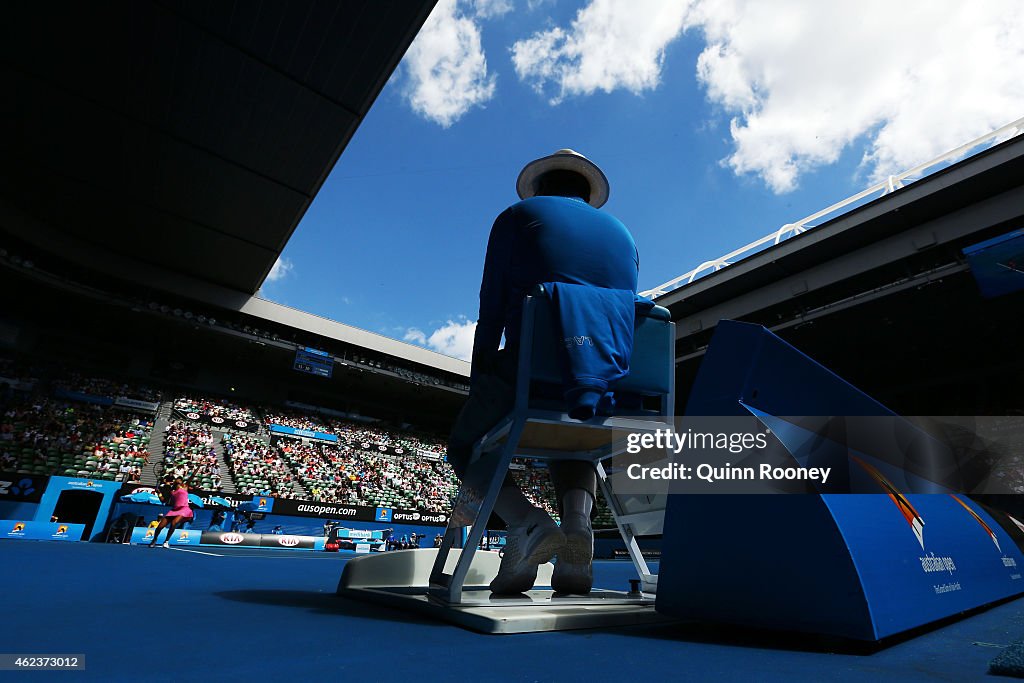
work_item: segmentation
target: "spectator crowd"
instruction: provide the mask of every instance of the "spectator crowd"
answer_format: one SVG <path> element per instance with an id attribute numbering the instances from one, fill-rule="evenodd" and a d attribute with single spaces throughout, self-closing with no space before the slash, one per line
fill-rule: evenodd
<path id="1" fill-rule="evenodd" d="M 259 425 L 277 424 L 337 436 L 337 443 L 277 436 L 270 443 L 265 432 L 239 432 L 190 420 L 173 420 L 165 427 L 161 474 L 186 477 L 197 471 L 196 486 L 215 491 L 230 481 L 238 493 L 366 506 L 383 506 L 449 514 L 459 483 L 445 459 L 445 440 L 384 422 L 351 419 L 278 407 L 257 409 L 229 399 L 179 394 L 172 406 L 178 411 Z M 161 394 L 142 385 L 70 371 L 39 386 L 29 366 L 0 357 L 0 375 L 16 383 L 0 385 L 0 470 L 46 474 L 64 474 L 138 482 L 149 457 L 148 447 L 154 419 L 119 407 L 69 401 L 44 395 L 54 389 L 96 396 L 124 396 L 157 403 Z M 557 503 L 546 467 L 519 459 L 511 472 L 530 500 L 557 518 Z M 604 502 L 599 500 L 597 526 L 610 526 L 611 519 Z M 217 439 L 222 439 L 224 460 L 218 461 Z"/>
<path id="2" fill-rule="evenodd" d="M 10 400 L 3 405 L 0 420 L 0 470 L 84 476 L 130 482 L 139 481 L 142 466 L 148 461 L 149 455 L 147 448 L 152 427 L 152 418 L 106 406 L 84 403 L 75 403 L 35 396 L 25 396 Z"/>
<path id="3" fill-rule="evenodd" d="M 293 484 L 294 478 L 279 449 L 275 448 L 255 437 L 233 434 L 224 434 L 225 455 L 231 468 L 238 492 L 245 494 L 264 495 L 280 498 L 295 498 Z"/>

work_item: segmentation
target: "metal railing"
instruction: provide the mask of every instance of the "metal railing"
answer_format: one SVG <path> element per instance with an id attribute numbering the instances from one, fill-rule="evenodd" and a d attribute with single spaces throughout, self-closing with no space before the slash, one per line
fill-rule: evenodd
<path id="1" fill-rule="evenodd" d="M 785 224 L 775 231 L 753 242 L 716 259 L 705 261 L 692 270 L 640 294 L 653 298 L 661 296 L 692 282 L 702 275 L 723 269 L 739 259 L 759 251 L 767 245 L 776 245 L 785 239 L 804 232 L 817 226 L 812 223 L 874 195 L 881 197 L 903 187 L 907 183 L 922 178 L 942 164 L 952 164 L 973 150 L 994 140 L 1000 141 L 1011 138 L 1024 132 L 1024 117 L 1012 122 L 929 161 L 896 175 L 891 175 L 885 180 L 875 184 L 856 194 L 810 215 L 797 222 Z"/>

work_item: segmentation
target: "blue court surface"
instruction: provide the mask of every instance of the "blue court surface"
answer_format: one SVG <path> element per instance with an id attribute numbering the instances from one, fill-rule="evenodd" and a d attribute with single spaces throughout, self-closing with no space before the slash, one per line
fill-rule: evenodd
<path id="1" fill-rule="evenodd" d="M 933 681 L 1014 680 L 986 674 L 989 662 L 1024 633 L 1024 599 L 1017 599 L 876 649 L 841 641 L 693 623 L 506 636 L 482 635 L 389 608 L 351 601 L 334 595 L 341 568 L 354 555 L 228 548 L 170 549 L 97 544 L 11 541 L 0 543 L 0 583 L 3 587 L 2 652 L 29 654 L 85 654 L 87 671 L 43 673 L 0 672 L 3 680 L 199 681 L 315 680 L 404 681 L 679 681 Z M 598 561 L 594 566 L 597 586 L 624 589 L 634 569 L 625 561 Z"/>

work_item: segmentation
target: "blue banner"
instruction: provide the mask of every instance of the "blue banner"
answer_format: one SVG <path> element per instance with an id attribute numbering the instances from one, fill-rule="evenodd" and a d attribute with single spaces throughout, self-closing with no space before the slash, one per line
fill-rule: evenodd
<path id="1" fill-rule="evenodd" d="M 55 397 L 64 399 L 100 405 L 109 406 L 114 404 L 114 399 L 112 398 L 71 391 L 58 388 L 54 393 Z"/>
<path id="2" fill-rule="evenodd" d="M 303 429 L 299 429 L 276 424 L 270 424 L 269 428 L 272 434 L 278 434 L 308 438 L 331 442 L 338 442 L 338 436 L 332 434 Z"/>
<path id="3" fill-rule="evenodd" d="M 80 541 L 85 529 L 85 524 L 72 524 L 14 520 L 2 520 L 0 524 L 0 538 L 28 540 Z"/>
<path id="4" fill-rule="evenodd" d="M 8 472 L 0 472 L 0 502 L 12 501 L 38 503 L 41 499 L 48 483 L 48 476 Z"/>
<path id="5" fill-rule="evenodd" d="M 344 528 L 340 528 L 336 530 L 336 537 L 340 539 L 383 539 L 383 530 L 348 529 Z"/>
<path id="6" fill-rule="evenodd" d="M 238 505 L 238 509 L 250 512 L 259 512 L 268 513 L 273 511 L 275 499 L 269 496 L 256 495 L 248 502 Z"/>
<path id="7" fill-rule="evenodd" d="M 133 399 L 125 396 L 119 396 L 114 401 L 114 405 L 121 407 L 142 410 L 147 412 L 154 413 L 159 409 L 159 403 L 150 401 L 145 401 L 137 399 Z"/>
<path id="8" fill-rule="evenodd" d="M 50 488 L 56 490 L 82 490 L 93 491 L 108 494 L 116 494 L 124 484 L 120 482 L 110 480 L 81 478 L 59 477 L 51 477 L 51 484 Z"/>

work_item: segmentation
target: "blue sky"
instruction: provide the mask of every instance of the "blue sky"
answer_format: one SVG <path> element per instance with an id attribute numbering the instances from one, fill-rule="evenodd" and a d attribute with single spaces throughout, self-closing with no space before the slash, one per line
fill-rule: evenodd
<path id="1" fill-rule="evenodd" d="M 462 357 L 470 352 L 481 268 L 490 224 L 499 212 L 516 200 L 514 181 L 524 163 L 563 147 L 573 147 L 599 164 L 611 181 L 611 195 L 606 207 L 632 230 L 641 256 L 641 288 L 653 287 L 852 194 L 885 175 L 903 170 L 1023 116 L 1024 24 L 1010 1 L 972 5 L 950 2 L 907 3 L 710 0 L 667 2 L 660 0 L 441 0 L 324 184 L 261 292 L 264 297 L 369 330 Z"/>

